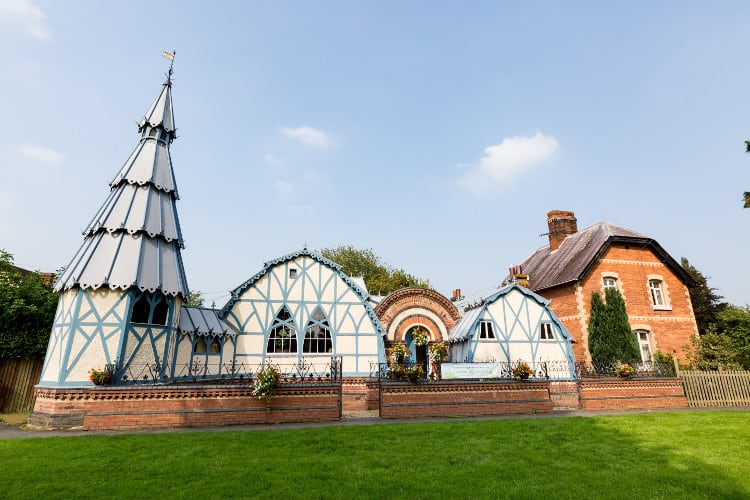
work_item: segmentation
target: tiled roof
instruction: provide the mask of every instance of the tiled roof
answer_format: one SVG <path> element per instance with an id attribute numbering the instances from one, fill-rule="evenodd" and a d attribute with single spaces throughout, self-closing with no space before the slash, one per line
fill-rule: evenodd
<path id="1" fill-rule="evenodd" d="M 529 275 L 529 288 L 535 292 L 582 279 L 594 263 L 613 242 L 628 244 L 638 244 L 652 249 L 657 256 L 687 283 L 691 283 L 692 279 L 672 257 L 654 240 L 643 234 L 605 222 L 601 222 L 565 238 L 559 248 L 553 251 L 547 246 L 538 249 L 521 264 L 522 271 Z"/>
<path id="2" fill-rule="evenodd" d="M 214 309 L 184 306 L 180 309 L 179 328 L 180 333 L 190 335 L 213 336 L 227 335 L 236 336 L 236 332 L 229 330 L 227 326 L 219 317 L 219 311 Z"/>

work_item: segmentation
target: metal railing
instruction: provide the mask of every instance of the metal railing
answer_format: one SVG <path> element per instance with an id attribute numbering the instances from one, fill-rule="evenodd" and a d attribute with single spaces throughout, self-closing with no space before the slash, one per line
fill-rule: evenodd
<path id="1" fill-rule="evenodd" d="M 555 361 L 543 361 L 536 363 L 528 363 L 533 373 L 528 378 L 532 380 L 578 380 L 586 378 L 631 378 L 676 377 L 675 368 L 671 362 L 648 362 L 634 361 L 626 363 L 633 368 L 633 373 L 626 376 L 622 374 L 617 364 L 612 363 Z M 407 361 L 401 364 L 391 363 L 370 363 L 370 377 L 379 380 L 408 381 L 425 381 L 429 378 L 427 373 L 422 376 L 414 376 L 415 366 L 422 366 L 417 363 Z M 485 365 L 492 368 L 492 375 L 481 378 L 507 380 L 516 378 L 513 373 L 516 362 L 487 362 L 485 363 L 469 363 L 476 365 Z"/>
<path id="2" fill-rule="evenodd" d="M 313 361 L 305 360 L 295 363 L 225 363 L 206 363 L 198 361 L 180 364 L 144 363 L 132 363 L 125 367 L 119 365 L 115 367 L 117 384 L 143 385 L 209 382 L 216 384 L 251 384 L 264 366 L 274 365 L 282 375 L 281 383 L 293 384 L 291 383 L 303 384 L 340 383 L 342 379 L 342 357 L 332 357 L 324 362 L 320 360 Z"/>

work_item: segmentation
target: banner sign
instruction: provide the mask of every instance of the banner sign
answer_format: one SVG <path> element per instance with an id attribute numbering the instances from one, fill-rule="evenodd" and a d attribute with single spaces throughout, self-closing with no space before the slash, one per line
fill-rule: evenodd
<path id="1" fill-rule="evenodd" d="M 441 366 L 441 379 L 477 379 L 502 378 L 502 363 L 497 362 L 495 363 L 443 363 Z"/>

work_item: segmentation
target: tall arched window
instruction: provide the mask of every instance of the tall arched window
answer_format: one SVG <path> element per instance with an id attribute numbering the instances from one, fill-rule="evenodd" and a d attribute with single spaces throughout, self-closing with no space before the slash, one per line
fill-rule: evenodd
<path id="1" fill-rule="evenodd" d="M 272 323 L 267 346 L 267 353 L 297 353 L 297 336 L 292 317 L 287 307 L 283 306 Z"/>
<path id="2" fill-rule="evenodd" d="M 196 353 L 206 353 L 207 351 L 207 347 L 205 339 L 203 337 L 199 337 L 195 343 L 193 348 L 193 352 Z"/>
<path id="3" fill-rule="evenodd" d="M 303 345 L 303 353 L 332 353 L 332 343 L 329 323 L 321 309 L 317 306 L 310 320 L 307 324 Z"/>

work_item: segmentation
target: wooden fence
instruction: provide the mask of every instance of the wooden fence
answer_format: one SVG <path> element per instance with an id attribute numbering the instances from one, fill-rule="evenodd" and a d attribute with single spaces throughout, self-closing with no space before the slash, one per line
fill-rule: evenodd
<path id="1" fill-rule="evenodd" d="M 720 372 L 702 371 L 680 371 L 679 375 L 683 382 L 685 393 L 690 407 L 749 406 L 750 406 L 750 371 L 730 370 Z"/>
<path id="2" fill-rule="evenodd" d="M 5 413 L 25 412 L 32 411 L 34 404 L 34 386 L 39 382 L 44 360 L 40 359 L 0 359 L 0 412 Z"/>

